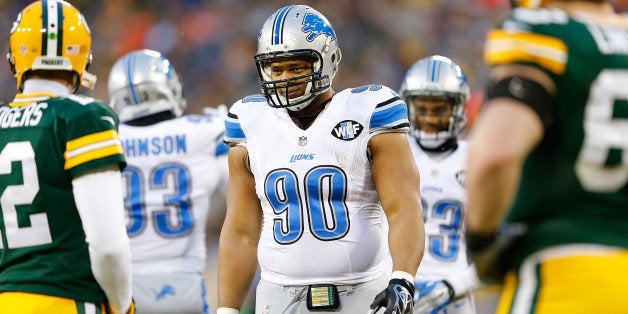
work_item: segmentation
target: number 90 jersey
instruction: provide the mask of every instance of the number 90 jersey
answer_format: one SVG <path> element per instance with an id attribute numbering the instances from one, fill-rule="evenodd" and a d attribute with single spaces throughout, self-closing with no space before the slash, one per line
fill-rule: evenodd
<path id="1" fill-rule="evenodd" d="M 353 284 L 378 277 L 389 266 L 385 258 L 388 252 L 387 235 L 388 225 L 371 176 L 370 164 L 367 157 L 367 146 L 371 137 L 384 132 L 408 132 L 407 106 L 393 90 L 379 85 L 371 85 L 358 88 L 348 89 L 336 94 L 307 130 L 298 128 L 285 110 L 269 108 L 263 96 L 250 96 L 234 103 L 226 121 L 226 141 L 228 145 L 241 145 L 247 148 L 252 172 L 255 178 L 256 190 L 263 212 L 263 223 L 258 253 L 262 279 L 282 285 L 301 285 L 319 283 Z"/>
<path id="2" fill-rule="evenodd" d="M 415 278 L 420 281 L 441 280 L 453 274 L 465 272 L 468 267 L 463 219 L 466 211 L 467 197 L 464 181 L 467 167 L 468 145 L 466 141 L 458 140 L 458 148 L 446 152 L 430 153 L 422 150 L 415 137 L 409 136 L 409 141 L 421 178 L 421 198 L 423 210 L 426 242 L 424 255 Z"/>
<path id="3" fill-rule="evenodd" d="M 215 115 L 188 115 L 147 126 L 139 127 L 121 124 L 119 128 L 120 137 L 128 164 L 123 173 L 124 198 L 127 217 L 127 232 L 130 238 L 134 273 L 194 272 L 202 273 L 206 256 L 205 235 L 206 218 L 210 209 L 210 196 L 227 181 L 226 156 L 227 148 L 222 142 L 224 131 L 223 119 Z"/>
<path id="4" fill-rule="evenodd" d="M 525 256 L 549 246 L 572 243 L 595 243 L 628 248 L 628 135 L 628 23 L 610 20 L 600 23 L 583 15 L 573 18 L 560 9 L 529 9 L 517 8 L 500 27 L 488 33 L 484 57 L 489 65 L 524 64 L 536 67 L 548 74 L 556 86 L 554 106 L 551 111 L 553 123 L 545 129 L 544 139 L 530 154 L 525 164 L 517 197 L 506 220 L 527 223 L 529 232 L 513 246 L 513 252 L 515 264 Z"/>

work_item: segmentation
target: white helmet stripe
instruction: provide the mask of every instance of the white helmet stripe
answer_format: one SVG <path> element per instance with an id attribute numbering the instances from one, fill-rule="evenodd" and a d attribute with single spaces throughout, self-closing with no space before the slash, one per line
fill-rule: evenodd
<path id="1" fill-rule="evenodd" d="M 62 8 L 56 0 L 51 1 L 43 0 L 42 3 L 42 13 L 43 25 L 46 29 L 46 31 L 42 33 L 42 55 L 51 56 L 62 56 L 62 24 L 63 20 L 62 13 Z"/>

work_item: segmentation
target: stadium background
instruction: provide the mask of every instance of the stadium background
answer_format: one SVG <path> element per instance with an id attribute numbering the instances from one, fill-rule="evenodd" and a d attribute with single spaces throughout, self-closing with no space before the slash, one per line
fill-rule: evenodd
<path id="1" fill-rule="evenodd" d="M 375 83 L 386 85 L 397 90 L 407 68 L 417 60 L 430 54 L 442 54 L 459 63 L 468 76 L 473 93 L 471 101 L 468 105 L 469 119 L 473 122 L 480 107 L 486 71 L 482 61 L 482 48 L 486 31 L 509 12 L 508 0 L 330 0 L 296 2 L 275 0 L 74 0 L 70 2 L 84 14 L 92 33 L 93 62 L 88 71 L 99 78 L 94 91 L 80 90 L 85 95 L 107 100 L 107 78 L 109 70 L 117 58 L 132 50 L 146 48 L 158 50 L 168 57 L 181 76 L 188 104 L 187 113 L 201 113 L 203 108 L 232 103 L 246 95 L 259 93 L 256 70 L 252 58 L 255 53 L 258 30 L 268 16 L 281 6 L 297 3 L 310 5 L 328 17 L 336 32 L 343 56 L 339 72 L 334 81 L 335 90 Z M 223 212 L 216 208 L 208 224 L 208 298 L 212 307 L 216 307 L 215 272 L 217 240 Z M 9 30 L 19 10 L 29 4 L 31 0 L 0 0 L 0 51 L 7 52 Z M 16 92 L 13 78 L 7 63 L 0 60 L 0 101 L 10 101 Z M 490 312 L 497 296 L 496 289 L 489 289 L 477 294 L 479 314 Z M 616 7 L 623 12 L 628 8 L 628 0 L 617 0 Z"/>

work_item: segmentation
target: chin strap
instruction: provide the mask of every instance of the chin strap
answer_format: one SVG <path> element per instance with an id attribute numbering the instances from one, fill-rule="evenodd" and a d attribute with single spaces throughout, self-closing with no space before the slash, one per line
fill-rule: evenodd
<path id="1" fill-rule="evenodd" d="M 447 140 L 442 144 L 441 145 L 434 148 L 429 148 L 422 145 L 419 139 L 416 139 L 420 147 L 424 150 L 430 152 L 444 152 L 457 149 L 458 145 L 457 139 L 458 138 L 454 137 Z"/>
<path id="2" fill-rule="evenodd" d="M 84 71 L 80 81 L 81 81 L 80 84 L 81 85 L 92 90 L 95 88 L 96 80 L 97 82 L 97 77 L 94 75 L 85 71 Z"/>

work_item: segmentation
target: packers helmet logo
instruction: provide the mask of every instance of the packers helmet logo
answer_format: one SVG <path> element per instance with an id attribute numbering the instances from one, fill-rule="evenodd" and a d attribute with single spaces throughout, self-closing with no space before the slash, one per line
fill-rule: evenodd
<path id="1" fill-rule="evenodd" d="M 364 128 L 361 124 L 355 121 L 351 120 L 344 120 L 336 125 L 331 132 L 333 136 L 341 140 L 348 141 L 352 140 L 356 138 L 360 135 Z"/>
<path id="2" fill-rule="evenodd" d="M 306 33 L 311 32 L 306 38 L 307 40 L 311 42 L 317 37 L 322 34 L 326 35 L 330 37 L 334 40 L 336 40 L 336 36 L 334 31 L 332 27 L 323 20 L 320 16 L 316 14 L 309 13 L 304 16 L 302 31 Z"/>

